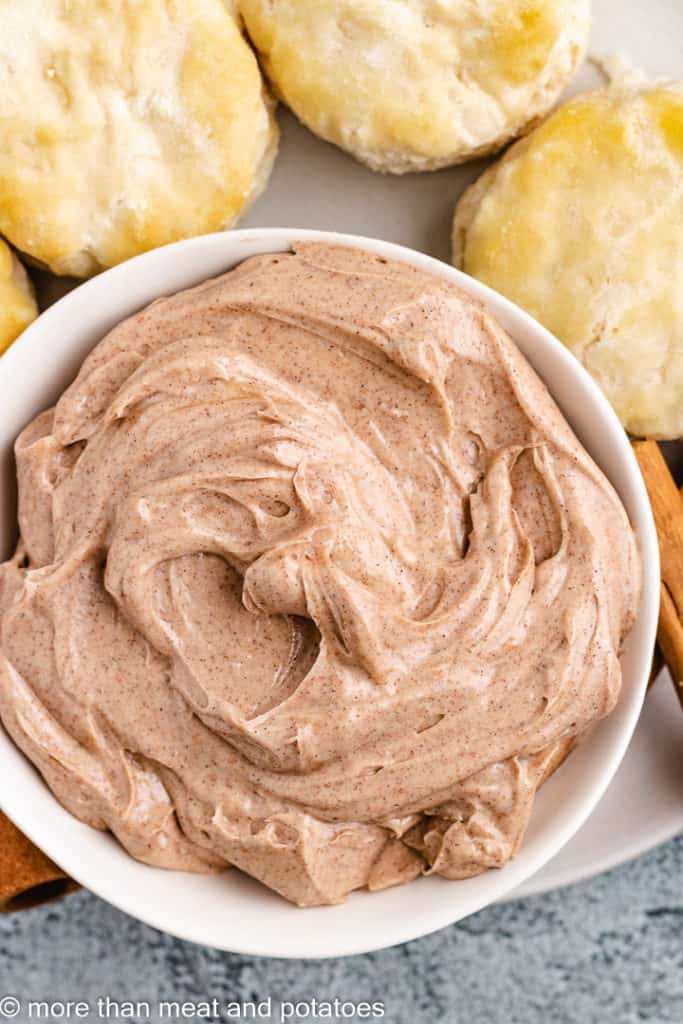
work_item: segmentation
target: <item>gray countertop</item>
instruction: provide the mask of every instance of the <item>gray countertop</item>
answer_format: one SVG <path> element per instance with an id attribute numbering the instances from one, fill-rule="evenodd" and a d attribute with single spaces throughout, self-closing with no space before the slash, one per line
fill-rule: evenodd
<path id="1" fill-rule="evenodd" d="M 83 890 L 59 903 L 0 919 L 0 996 L 13 995 L 23 1004 L 14 1021 L 35 1020 L 37 1011 L 28 1014 L 28 1000 L 84 1000 L 93 1008 L 79 1019 L 127 1019 L 160 1021 L 159 1000 L 191 1001 L 204 1014 L 206 1001 L 217 999 L 221 1015 L 210 1020 L 253 1019 L 226 1016 L 230 1003 L 234 1014 L 251 1012 L 233 1004 L 272 1000 L 272 1014 L 259 1019 L 280 1021 L 282 1002 L 346 1000 L 384 1003 L 384 1020 L 393 1024 L 428 1024 L 444 1021 L 454 1024 L 614 1024 L 683 1022 L 683 835 L 636 861 L 595 879 L 555 893 L 493 907 L 429 937 L 379 953 L 339 960 L 290 962 L 226 954 L 170 938 L 131 919 Z M 321 1012 L 290 1017 L 292 1021 L 344 1020 Z M 110 1011 L 98 1009 L 97 1000 L 109 997 Z M 70 1017 L 51 1015 L 47 1020 L 76 1019 L 72 1009 Z M 134 1010 L 125 1003 L 143 1002 Z"/>

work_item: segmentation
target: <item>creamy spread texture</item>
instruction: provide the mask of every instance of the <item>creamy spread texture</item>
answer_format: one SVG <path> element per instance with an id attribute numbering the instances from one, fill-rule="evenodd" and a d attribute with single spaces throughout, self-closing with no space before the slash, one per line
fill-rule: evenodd
<path id="1" fill-rule="evenodd" d="M 236 865 L 301 906 L 337 902 L 358 887 L 382 888 L 428 871 L 459 879 L 508 861 L 520 843 L 538 786 L 580 735 L 613 707 L 620 689 L 619 651 L 639 597 L 640 564 L 631 527 L 616 494 L 573 435 L 545 388 L 494 319 L 452 285 L 405 265 L 352 249 L 307 243 L 290 252 L 251 258 L 221 277 L 156 303 L 116 327 L 94 350 L 55 408 L 37 418 L 17 440 L 20 540 L 15 557 L 0 568 L 0 710 L 5 726 L 70 812 L 96 827 L 110 829 L 133 856 L 152 864 L 202 871 Z"/>

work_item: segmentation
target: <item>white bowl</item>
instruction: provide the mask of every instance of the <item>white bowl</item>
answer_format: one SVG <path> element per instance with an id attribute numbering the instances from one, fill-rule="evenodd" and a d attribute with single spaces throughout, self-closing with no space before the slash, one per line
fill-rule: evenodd
<path id="1" fill-rule="evenodd" d="M 405 262 L 455 284 L 490 307 L 546 383 L 584 445 L 618 491 L 638 535 L 645 568 L 641 609 L 623 656 L 623 691 L 616 710 L 604 720 L 541 790 L 520 853 L 506 867 L 457 883 L 434 876 L 377 893 L 354 892 L 344 906 L 298 909 L 236 870 L 210 877 L 151 868 L 133 861 L 111 836 L 82 825 L 58 804 L 34 769 L 0 728 L 0 806 L 19 827 L 70 875 L 110 903 L 149 924 L 188 940 L 242 953 L 283 957 L 329 957 L 366 952 L 412 939 L 452 923 L 501 898 L 543 866 L 572 837 L 596 806 L 619 766 L 638 719 L 650 670 L 658 615 L 659 571 L 657 539 L 648 499 L 634 455 L 614 412 L 588 374 L 557 340 L 521 310 L 480 283 L 434 259 L 390 243 L 326 232 L 285 229 L 254 229 L 193 238 L 141 255 L 81 285 L 42 314 L 0 361 L 0 456 L 3 460 L 0 493 L 0 558 L 8 557 L 16 536 L 12 444 L 29 419 L 53 403 L 75 375 L 85 356 L 113 325 L 159 296 L 178 291 L 224 271 L 251 255 L 288 249 L 295 239 L 311 239 L 356 246 Z"/>

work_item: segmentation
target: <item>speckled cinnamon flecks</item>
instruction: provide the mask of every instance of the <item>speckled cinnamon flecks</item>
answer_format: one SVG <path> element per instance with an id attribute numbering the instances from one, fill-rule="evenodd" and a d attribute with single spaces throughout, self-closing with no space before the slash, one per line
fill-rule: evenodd
<path id="1" fill-rule="evenodd" d="M 458 879 L 508 861 L 520 843 L 538 786 L 587 727 L 613 707 L 620 689 L 619 649 L 633 619 L 641 571 L 632 530 L 612 488 L 578 443 L 542 384 L 494 320 L 455 287 L 410 267 L 352 249 L 300 243 L 292 253 L 257 256 L 214 281 L 154 304 L 114 329 L 96 348 L 56 407 L 29 426 L 17 441 L 21 539 L 15 557 L 0 568 L 0 713 L 7 728 L 69 811 L 97 827 L 111 829 L 134 857 L 155 864 L 203 871 L 234 864 L 300 905 L 338 902 L 357 887 L 382 888 L 429 870 Z"/>

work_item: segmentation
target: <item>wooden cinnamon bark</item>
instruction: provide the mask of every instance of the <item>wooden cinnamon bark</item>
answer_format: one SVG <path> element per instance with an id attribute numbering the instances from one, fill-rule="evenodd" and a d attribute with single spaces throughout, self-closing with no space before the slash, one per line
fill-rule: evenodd
<path id="1" fill-rule="evenodd" d="M 659 540 L 662 579 L 661 590 L 661 605 L 658 632 L 658 646 L 671 674 L 680 700 L 683 706 L 683 496 L 678 489 L 657 443 L 650 440 L 633 442 L 633 448 L 639 463 L 651 502 Z"/>
<path id="2" fill-rule="evenodd" d="M 9 913 L 30 908 L 58 898 L 78 888 L 77 884 L 67 876 L 20 832 L 6 816 L 0 812 L 0 913 Z"/>

